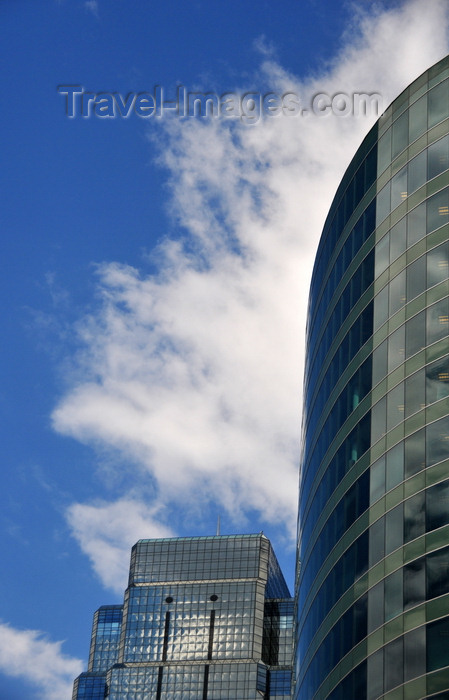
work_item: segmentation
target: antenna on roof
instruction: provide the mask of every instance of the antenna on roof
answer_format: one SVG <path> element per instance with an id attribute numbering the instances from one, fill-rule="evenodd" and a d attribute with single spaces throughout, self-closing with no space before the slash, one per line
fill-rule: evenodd
<path id="1" fill-rule="evenodd" d="M 218 515 L 217 520 L 216 536 L 220 536 L 220 515 Z"/>

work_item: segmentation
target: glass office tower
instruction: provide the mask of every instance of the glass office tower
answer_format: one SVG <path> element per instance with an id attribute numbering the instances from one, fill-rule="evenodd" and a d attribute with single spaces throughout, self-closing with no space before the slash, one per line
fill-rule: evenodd
<path id="1" fill-rule="evenodd" d="M 449 61 L 447 57 L 418 78 L 396 99 L 365 138 L 343 178 L 329 212 L 318 249 L 311 285 L 308 324 L 299 520 L 297 610 L 296 700 L 387 700 L 449 699 L 449 269 Z"/>
<path id="2" fill-rule="evenodd" d="M 102 606 L 94 615 L 88 670 L 75 680 L 72 700 L 270 700 L 290 700 L 293 638 L 293 602 L 269 541 L 263 534 L 250 535 L 141 540 L 132 549 L 129 582 L 122 605 Z"/>

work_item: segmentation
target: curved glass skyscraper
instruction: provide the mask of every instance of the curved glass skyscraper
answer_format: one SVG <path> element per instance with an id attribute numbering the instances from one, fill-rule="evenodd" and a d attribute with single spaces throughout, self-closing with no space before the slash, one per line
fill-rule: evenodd
<path id="1" fill-rule="evenodd" d="M 397 98 L 366 137 L 345 174 L 333 202 L 321 238 L 312 279 L 308 322 L 298 552 L 301 566 L 297 590 L 298 629 L 295 700 L 387 700 L 449 699 L 449 254 L 449 61 L 448 57 L 423 74 Z"/>

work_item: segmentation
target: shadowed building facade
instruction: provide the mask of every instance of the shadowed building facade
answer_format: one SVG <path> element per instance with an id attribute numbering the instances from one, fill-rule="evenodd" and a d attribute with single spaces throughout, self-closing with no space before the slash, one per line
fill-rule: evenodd
<path id="1" fill-rule="evenodd" d="M 291 696 L 291 672 L 293 637 L 293 603 L 269 540 L 263 534 L 253 535 L 141 540 L 132 549 L 129 582 L 122 605 L 102 606 L 94 615 L 88 670 L 75 680 L 72 700 L 144 700 L 257 700 L 265 699 L 289 700 Z"/>
<path id="2" fill-rule="evenodd" d="M 449 62 L 448 57 L 424 73 L 395 100 L 366 137 L 343 177 L 328 215 L 316 257 L 309 302 L 298 539 L 297 637 L 295 700 L 393 700 L 449 700 L 449 269 Z"/>

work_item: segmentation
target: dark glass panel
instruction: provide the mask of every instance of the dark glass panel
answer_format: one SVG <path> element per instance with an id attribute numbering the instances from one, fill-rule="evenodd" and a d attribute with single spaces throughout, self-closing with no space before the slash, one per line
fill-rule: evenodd
<path id="1" fill-rule="evenodd" d="M 423 491 L 416 494 L 404 502 L 404 542 L 408 542 L 424 534 L 426 530 L 426 517 L 425 496 L 425 492 Z"/>
<path id="2" fill-rule="evenodd" d="M 403 570 L 404 578 L 404 610 L 414 606 L 424 601 L 426 596 L 425 557 L 422 557 L 406 565 Z"/>
<path id="3" fill-rule="evenodd" d="M 431 531 L 449 523 L 449 481 L 445 481 L 427 489 L 426 495 L 426 530 Z"/>
<path id="4" fill-rule="evenodd" d="M 414 261 L 407 269 L 407 302 L 418 296 L 426 290 L 426 256 L 422 256 Z"/>
<path id="5" fill-rule="evenodd" d="M 449 616 L 438 620 L 427 625 L 426 631 L 427 653 L 427 671 L 430 672 L 449 665 Z"/>
<path id="6" fill-rule="evenodd" d="M 389 554 L 398 548 L 403 545 L 403 504 L 401 503 L 386 514 L 385 518 L 386 522 L 385 553 Z"/>
<path id="7" fill-rule="evenodd" d="M 449 547 L 445 548 L 427 555 L 426 560 L 426 591 L 427 599 L 429 600 L 449 592 Z"/>
<path id="8" fill-rule="evenodd" d="M 367 700 L 375 700 L 383 695 L 384 686 L 383 681 L 384 676 L 383 661 L 383 647 L 369 657 L 367 661 Z"/>
<path id="9" fill-rule="evenodd" d="M 403 646 L 403 637 L 400 637 L 384 647 L 384 675 L 385 693 L 403 682 L 404 659 Z"/>
<path id="10" fill-rule="evenodd" d="M 426 627 L 422 626 L 408 633 L 404 637 L 404 682 L 422 675 L 426 672 Z"/>
<path id="11" fill-rule="evenodd" d="M 406 358 L 410 357 L 423 348 L 426 344 L 426 329 L 425 316 L 426 312 L 423 311 L 410 319 L 406 324 Z"/>
<path id="12" fill-rule="evenodd" d="M 428 404 L 449 396 L 449 356 L 447 356 L 427 366 L 425 370 L 426 378 L 426 400 Z"/>
<path id="13" fill-rule="evenodd" d="M 425 448 L 426 444 L 425 437 L 425 428 L 424 428 L 406 438 L 404 447 L 405 451 L 405 464 L 404 468 L 405 474 L 405 478 L 412 476 L 422 470 L 426 466 Z"/>
<path id="14" fill-rule="evenodd" d="M 426 463 L 428 467 L 439 462 L 449 457 L 449 415 L 427 426 L 426 431 L 426 440 L 427 456 Z"/>
<path id="15" fill-rule="evenodd" d="M 385 621 L 387 621 L 402 613 L 403 609 L 403 574 L 402 570 L 399 570 L 385 578 L 384 586 L 385 584 Z"/>

